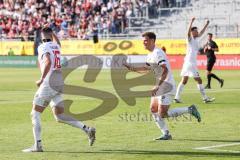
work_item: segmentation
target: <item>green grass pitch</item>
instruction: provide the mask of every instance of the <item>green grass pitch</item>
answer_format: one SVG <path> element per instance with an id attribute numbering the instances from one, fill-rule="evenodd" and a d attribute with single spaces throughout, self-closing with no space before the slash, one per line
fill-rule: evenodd
<path id="1" fill-rule="evenodd" d="M 168 119 L 168 125 L 173 137 L 172 141 L 153 141 L 154 138 L 160 135 L 160 131 L 150 117 L 149 106 L 150 98 L 137 98 L 137 102 L 136 106 L 129 106 L 121 100 L 116 109 L 109 113 L 93 120 L 85 121 L 87 125 L 95 126 L 97 129 L 97 140 L 93 147 L 88 146 L 87 136 L 80 130 L 67 125 L 55 122 L 49 106 L 42 115 L 42 138 L 45 153 L 22 153 L 21 150 L 32 145 L 33 141 L 30 114 L 33 96 L 37 88 L 34 83 L 40 76 L 38 69 L 26 69 L 0 68 L 0 160 L 57 160 L 102 159 L 117 159 L 121 160 L 126 159 L 167 159 L 174 160 L 187 159 L 191 160 L 196 159 L 206 160 L 215 159 L 240 159 L 240 122 L 239 118 L 240 112 L 240 71 L 216 71 L 214 72 L 225 80 L 224 88 L 220 88 L 218 83 L 212 79 L 212 90 L 207 90 L 208 95 L 217 99 L 213 104 L 204 104 L 201 99 L 195 82 L 191 79 L 185 88 L 182 96 L 183 104 L 172 104 L 171 108 L 196 104 L 202 115 L 202 123 L 197 123 L 195 119 L 188 116 L 177 119 Z M 74 96 L 66 95 L 66 98 L 72 99 L 74 102 L 71 108 L 72 112 L 76 113 L 88 111 L 96 107 L 101 101 L 96 99 L 79 96 Z M 109 71 L 104 70 L 97 78 L 97 82 L 91 84 L 90 88 L 95 88 L 116 94 L 112 85 Z M 83 76 L 85 71 L 76 70 L 65 80 L 69 84 L 85 86 L 90 84 L 83 82 Z M 177 84 L 180 80 L 179 71 L 173 71 Z M 204 82 L 206 82 L 205 71 L 200 71 Z M 194 148 L 209 147 L 216 146 L 206 150 L 198 150 Z M 217 145 L 227 145 L 231 145 L 220 147 Z"/>

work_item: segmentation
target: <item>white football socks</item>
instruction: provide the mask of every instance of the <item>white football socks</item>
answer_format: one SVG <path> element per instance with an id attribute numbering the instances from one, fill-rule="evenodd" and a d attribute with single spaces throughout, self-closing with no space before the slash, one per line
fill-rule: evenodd
<path id="1" fill-rule="evenodd" d="M 180 96 L 183 90 L 185 85 L 180 82 L 177 88 L 176 95 L 175 94 L 175 99 L 176 99 L 180 100 Z"/>
<path id="2" fill-rule="evenodd" d="M 88 131 L 88 127 L 81 122 L 69 116 L 64 114 L 63 112 L 62 114 L 54 115 L 55 119 L 60 122 L 68 124 L 77 128 L 79 128 L 86 132 Z"/>
<path id="3" fill-rule="evenodd" d="M 189 112 L 188 107 L 182 107 L 180 108 L 176 108 L 169 110 L 168 111 L 168 116 L 171 117 L 176 117 Z"/>
<path id="4" fill-rule="evenodd" d="M 197 84 L 197 87 L 201 94 L 203 98 L 204 99 L 208 98 L 205 92 L 204 87 L 202 84 Z"/>
<path id="5" fill-rule="evenodd" d="M 35 145 L 39 142 L 40 144 L 41 140 L 41 116 L 40 118 L 41 113 L 37 111 L 33 110 L 32 109 L 31 116 L 33 128 L 33 133 L 35 144 Z"/>
<path id="6" fill-rule="evenodd" d="M 165 135 L 169 133 L 168 128 L 163 118 L 162 119 L 158 113 L 152 113 L 152 115 L 154 119 L 156 124 L 159 128 L 161 131 L 163 135 Z"/>

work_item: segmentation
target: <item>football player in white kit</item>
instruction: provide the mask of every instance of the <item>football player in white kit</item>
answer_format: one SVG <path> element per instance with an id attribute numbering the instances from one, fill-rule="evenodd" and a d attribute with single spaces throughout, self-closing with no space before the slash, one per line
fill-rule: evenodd
<path id="1" fill-rule="evenodd" d="M 53 32 L 51 28 L 47 27 L 44 27 L 41 34 L 43 43 L 38 47 L 38 60 L 41 72 L 41 76 L 39 80 L 35 83 L 39 87 L 34 97 L 33 103 L 33 107 L 31 113 L 31 118 L 33 127 L 34 145 L 27 149 L 23 150 L 23 152 L 43 152 L 41 140 L 41 114 L 50 103 L 51 107 L 55 118 L 57 122 L 61 122 L 79 128 L 85 132 L 88 136 L 90 146 L 94 144 L 95 138 L 95 128 L 86 126 L 81 122 L 65 114 L 64 113 L 64 106 L 62 97 L 61 93 L 63 89 L 63 84 L 60 60 L 61 53 L 60 48 L 60 42 L 57 37 Z"/>
<path id="2" fill-rule="evenodd" d="M 150 71 L 154 73 L 156 80 L 155 86 L 152 90 L 151 95 L 151 101 L 150 106 L 153 117 L 157 125 L 160 129 L 163 135 L 154 140 L 168 140 L 173 139 L 163 118 L 172 117 L 176 117 L 186 113 L 190 113 L 192 115 L 200 122 L 201 120 L 200 114 L 197 109 L 195 105 L 191 105 L 190 107 L 186 107 L 170 109 L 169 108 L 172 101 L 172 97 L 175 93 L 175 83 L 167 57 L 163 50 L 155 46 L 156 35 L 152 32 L 147 32 L 143 34 L 143 43 L 145 48 L 150 52 L 147 57 L 147 61 L 145 66 L 139 67 L 135 67 L 128 64 L 122 64 L 130 70 L 135 72 L 144 73 Z"/>
<path id="3" fill-rule="evenodd" d="M 177 88 L 176 94 L 174 100 L 177 103 L 181 103 L 181 99 L 180 96 L 182 92 L 185 85 L 187 84 L 188 80 L 189 77 L 193 77 L 194 79 L 197 83 L 197 87 L 199 90 L 202 96 L 204 103 L 208 103 L 213 101 L 215 100 L 214 98 L 210 98 L 206 95 L 202 81 L 198 72 L 197 65 L 197 55 L 199 52 L 200 47 L 199 46 L 199 37 L 201 37 L 205 31 L 209 23 L 209 21 L 208 19 L 202 30 L 198 33 L 197 27 L 192 27 L 193 21 L 194 23 L 195 18 L 193 17 L 190 24 L 188 29 L 187 40 L 187 51 L 184 61 L 183 67 L 181 72 L 182 80 L 179 84 Z"/>

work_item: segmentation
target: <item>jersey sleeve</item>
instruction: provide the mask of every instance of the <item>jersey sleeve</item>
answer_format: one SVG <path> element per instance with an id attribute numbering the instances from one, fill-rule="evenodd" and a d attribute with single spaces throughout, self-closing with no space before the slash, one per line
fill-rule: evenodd
<path id="1" fill-rule="evenodd" d="M 161 53 L 163 52 L 159 50 L 156 56 L 156 62 L 159 66 L 160 65 L 166 64 L 166 61 L 164 53 Z"/>
<path id="2" fill-rule="evenodd" d="M 41 59 L 43 59 L 48 52 L 49 55 L 50 51 L 45 44 L 44 46 L 40 46 L 38 49 L 38 53 Z"/>

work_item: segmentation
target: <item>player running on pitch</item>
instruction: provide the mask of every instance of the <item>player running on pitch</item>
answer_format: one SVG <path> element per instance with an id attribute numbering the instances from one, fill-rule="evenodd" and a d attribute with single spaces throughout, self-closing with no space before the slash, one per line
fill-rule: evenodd
<path id="1" fill-rule="evenodd" d="M 33 146 L 27 149 L 23 150 L 23 152 L 43 152 L 41 140 L 41 114 L 45 109 L 48 105 L 50 103 L 56 121 L 68 124 L 75 127 L 82 129 L 88 136 L 90 145 L 93 145 L 95 138 L 95 128 L 86 126 L 81 122 L 65 114 L 64 113 L 64 109 L 63 100 L 61 94 L 63 88 L 63 84 L 61 68 L 60 59 L 61 54 L 60 47 L 60 43 L 57 37 L 53 32 L 51 28 L 47 27 L 43 27 L 41 34 L 43 43 L 38 47 L 38 54 L 39 52 L 38 59 L 39 63 L 41 72 L 40 80 L 36 81 L 37 86 L 39 87 L 34 97 L 33 103 L 33 107 L 31 112 L 31 116 L 33 128 L 34 144 Z"/>
<path id="2" fill-rule="evenodd" d="M 169 109 L 172 99 L 171 97 L 175 94 L 175 82 L 173 78 L 168 60 L 165 54 L 162 49 L 156 47 L 155 45 L 156 35 L 152 32 L 147 32 L 143 34 L 143 38 L 144 47 L 150 52 L 147 57 L 147 62 L 145 66 L 139 67 L 134 67 L 128 64 L 122 64 L 127 68 L 132 71 L 142 73 L 146 72 L 153 71 L 156 79 L 156 84 L 152 91 L 151 103 L 150 106 L 153 117 L 157 125 L 160 129 L 163 135 L 154 140 L 168 140 L 173 139 L 164 120 L 164 118 L 171 117 L 176 117 L 186 113 L 190 113 L 192 115 L 200 122 L 201 118 L 199 113 L 195 105 L 191 105 L 190 107 L 185 107 L 179 108 Z"/>
<path id="3" fill-rule="evenodd" d="M 208 19 L 203 29 L 202 29 L 199 34 L 198 31 L 197 27 L 192 27 L 193 21 L 194 23 L 195 18 L 192 18 L 190 25 L 189 25 L 187 37 L 188 37 L 187 42 L 187 51 L 184 61 L 183 67 L 181 72 L 182 80 L 179 84 L 177 88 L 177 90 L 174 101 L 177 103 L 181 103 L 181 99 L 180 96 L 182 92 L 185 85 L 187 84 L 188 80 L 189 77 L 193 77 L 194 79 L 197 83 L 197 87 L 199 90 L 202 96 L 204 103 L 208 103 L 213 101 L 216 99 L 214 98 L 210 98 L 206 95 L 202 81 L 198 72 L 197 65 L 197 55 L 199 51 L 199 37 L 201 37 L 205 31 L 209 23 Z"/>

